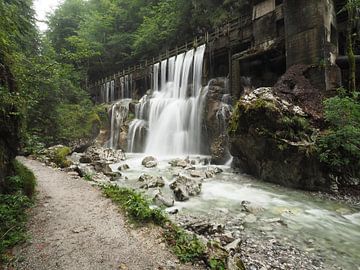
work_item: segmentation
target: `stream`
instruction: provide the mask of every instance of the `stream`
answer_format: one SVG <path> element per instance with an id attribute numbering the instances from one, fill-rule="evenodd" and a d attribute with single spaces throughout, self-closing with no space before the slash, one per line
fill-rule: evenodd
<path id="1" fill-rule="evenodd" d="M 359 208 L 351 207 L 346 204 L 320 198 L 316 194 L 294 190 L 259 181 L 249 176 L 237 173 L 228 166 L 217 166 L 224 171 L 212 178 L 203 180 L 201 193 L 184 202 L 176 201 L 174 206 L 166 210 L 169 211 L 179 209 L 178 214 L 172 215 L 172 219 L 181 224 L 190 217 L 210 220 L 225 227 L 225 230 L 230 232 L 234 238 L 255 236 L 260 242 L 266 239 L 278 239 L 283 245 L 292 246 L 304 253 L 309 254 L 322 263 L 314 263 L 314 268 L 310 267 L 306 269 L 360 269 L 360 213 Z M 144 173 L 155 176 L 162 176 L 166 184 L 162 191 L 167 197 L 172 195 L 169 185 L 176 174 L 188 175 L 188 171 L 177 167 L 172 167 L 168 162 L 175 157 L 165 157 L 158 160 L 158 166 L 154 168 L 145 168 L 140 164 L 145 154 L 128 154 L 125 162 L 111 165 L 114 172 L 122 164 L 128 164 L 130 169 L 122 173 L 123 177 L 116 182 L 119 186 L 139 188 L 138 177 Z M 207 157 L 203 156 L 196 156 L 189 159 L 196 161 L 194 166 L 196 170 L 205 170 L 215 166 L 202 164 Z M 155 189 L 148 189 L 147 193 L 152 195 Z M 244 212 L 244 206 L 249 210 Z M 286 267 L 278 269 L 291 269 Z"/>

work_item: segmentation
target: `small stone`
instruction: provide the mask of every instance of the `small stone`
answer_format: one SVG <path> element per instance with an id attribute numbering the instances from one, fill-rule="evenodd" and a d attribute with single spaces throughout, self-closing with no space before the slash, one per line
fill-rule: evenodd
<path id="1" fill-rule="evenodd" d="M 197 178 L 201 178 L 205 177 L 204 173 L 201 171 L 196 170 L 192 170 L 190 173 L 191 176 Z"/>
<path id="2" fill-rule="evenodd" d="M 125 164 L 123 164 L 119 166 L 118 169 L 120 171 L 124 171 L 130 169 L 129 165 Z"/>
<path id="3" fill-rule="evenodd" d="M 244 220 L 246 223 L 252 223 L 256 222 L 257 219 L 255 215 L 251 214 L 250 214 L 246 216 Z"/>

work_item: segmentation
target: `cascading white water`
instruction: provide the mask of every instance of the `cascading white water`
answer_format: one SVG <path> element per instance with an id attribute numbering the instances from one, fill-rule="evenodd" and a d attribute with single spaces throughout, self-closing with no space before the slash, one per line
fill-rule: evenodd
<path id="1" fill-rule="evenodd" d="M 163 60 L 161 63 L 161 84 L 160 86 L 162 90 L 166 87 L 167 75 L 167 60 Z"/>
<path id="2" fill-rule="evenodd" d="M 137 136 L 144 133 L 144 128 L 147 128 L 147 132 L 145 146 L 145 152 L 150 154 L 159 155 L 180 155 L 197 154 L 201 153 L 201 118 L 204 100 L 206 95 L 206 88 L 202 90 L 202 69 L 205 50 L 205 44 L 195 49 L 161 62 L 161 88 L 159 88 L 159 73 L 160 63 L 153 65 L 153 92 L 150 97 L 144 96 L 138 105 L 138 111 L 135 120 L 131 123 L 129 133 L 129 151 L 134 151 L 136 147 L 135 142 L 142 141 Z"/>

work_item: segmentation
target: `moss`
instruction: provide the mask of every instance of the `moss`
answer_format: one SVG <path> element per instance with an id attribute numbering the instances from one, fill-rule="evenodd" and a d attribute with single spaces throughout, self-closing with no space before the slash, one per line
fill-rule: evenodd
<path id="1" fill-rule="evenodd" d="M 55 149 L 55 150 L 53 154 L 52 161 L 60 167 L 63 168 L 69 167 L 71 165 L 71 161 L 67 160 L 66 157 L 71 153 L 71 149 L 68 147 L 62 147 Z"/>

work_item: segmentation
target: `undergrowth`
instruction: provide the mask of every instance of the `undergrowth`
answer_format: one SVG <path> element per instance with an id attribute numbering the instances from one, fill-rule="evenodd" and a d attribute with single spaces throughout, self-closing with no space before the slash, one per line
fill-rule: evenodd
<path id="1" fill-rule="evenodd" d="M 164 230 L 164 237 L 167 243 L 178 257 L 180 261 L 184 263 L 189 262 L 204 262 L 210 266 L 210 269 L 219 269 L 217 268 L 212 268 L 207 260 L 206 249 L 205 245 L 194 235 L 187 232 L 178 226 L 172 223 L 162 209 L 150 207 L 150 201 L 145 198 L 142 194 L 131 189 L 109 185 L 111 186 L 102 186 L 102 190 L 106 196 L 114 201 L 121 209 L 125 210 L 131 221 L 139 225 L 142 225 L 146 223 L 154 223 L 161 226 Z"/>
<path id="2" fill-rule="evenodd" d="M 0 194 L 0 264 L 5 262 L 10 258 L 6 252 L 8 249 L 26 240 L 26 235 L 25 226 L 27 218 L 26 209 L 32 205 L 36 182 L 34 174 L 27 168 L 17 161 L 14 161 L 13 164 L 15 175 L 7 178 L 5 181 L 5 189 L 3 194 Z"/>

